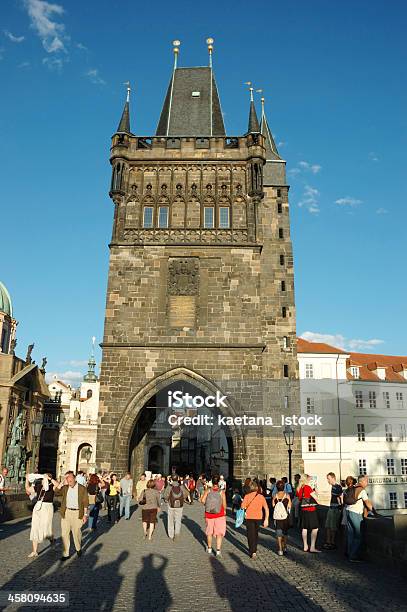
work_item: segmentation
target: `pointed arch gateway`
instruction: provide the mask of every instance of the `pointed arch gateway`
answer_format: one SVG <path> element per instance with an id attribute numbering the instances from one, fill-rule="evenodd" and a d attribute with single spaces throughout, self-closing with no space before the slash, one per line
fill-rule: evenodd
<path id="1" fill-rule="evenodd" d="M 185 367 L 178 367 L 167 371 L 151 380 L 130 399 L 116 427 L 112 440 L 111 455 L 113 464 L 127 464 L 127 468 L 136 473 L 140 470 L 154 468 L 153 464 L 149 467 L 150 450 L 160 444 L 159 434 L 154 433 L 155 438 L 147 442 L 146 437 L 155 420 L 155 413 L 149 412 L 146 420 L 146 409 L 155 408 L 157 397 L 166 397 L 167 390 L 184 388 L 196 395 L 200 394 L 204 396 L 220 394 L 224 395 L 220 387 L 198 373 Z M 223 450 L 227 450 L 229 463 L 229 477 L 240 477 L 241 465 L 246 458 L 246 443 L 244 431 L 238 426 L 222 427 L 228 448 Z M 232 397 L 225 400 L 226 407 L 217 408 L 213 413 L 233 417 L 238 415 L 238 409 Z M 169 459 L 170 449 L 167 448 L 167 462 L 163 459 L 163 464 L 170 472 L 174 462 Z M 139 450 L 136 461 L 134 457 L 135 448 L 139 446 L 143 446 Z M 213 457 L 212 471 L 216 470 L 217 463 Z M 201 460 L 203 462 L 202 447 L 200 447 Z M 185 463 L 181 470 L 188 471 Z"/>

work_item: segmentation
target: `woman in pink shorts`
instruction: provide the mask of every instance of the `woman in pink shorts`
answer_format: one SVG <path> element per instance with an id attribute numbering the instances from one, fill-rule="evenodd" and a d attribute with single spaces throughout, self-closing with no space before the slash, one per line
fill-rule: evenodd
<path id="1" fill-rule="evenodd" d="M 207 537 L 207 553 L 212 554 L 212 538 L 216 537 L 216 555 L 221 556 L 221 550 L 222 540 L 226 532 L 226 499 L 225 492 L 219 489 L 219 477 L 215 475 L 212 479 L 212 487 L 204 492 L 200 500 L 205 506 L 206 535 Z"/>

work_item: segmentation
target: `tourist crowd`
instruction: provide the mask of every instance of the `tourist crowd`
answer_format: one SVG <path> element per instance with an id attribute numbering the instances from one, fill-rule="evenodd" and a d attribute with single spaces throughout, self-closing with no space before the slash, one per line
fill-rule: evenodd
<path id="1" fill-rule="evenodd" d="M 69 557 L 71 533 L 78 557 L 82 552 L 82 532 L 85 525 L 93 532 L 97 529 L 101 507 L 107 509 L 107 523 L 118 523 L 121 518 L 129 521 L 132 498 L 140 509 L 144 538 L 152 540 L 160 510 L 166 505 L 168 537 L 174 541 L 180 536 L 184 506 L 199 501 L 204 507 L 205 529 L 208 553 L 221 556 L 222 541 L 226 534 L 227 505 L 229 501 L 236 530 L 245 523 L 250 557 L 256 559 L 260 528 L 267 529 L 270 525 L 275 529 L 278 556 L 287 554 L 287 542 L 290 529 L 300 528 L 304 552 L 317 553 L 322 551 L 317 546 L 318 531 L 321 525 L 321 514 L 318 510 L 318 492 L 310 475 L 296 474 L 292 485 L 285 476 L 280 479 L 272 477 L 267 481 L 248 477 L 240 487 L 229 487 L 223 475 L 208 478 L 202 473 L 195 479 L 192 474 L 181 477 L 174 473 L 164 478 L 161 474 L 143 473 L 135 484 L 131 474 L 127 473 L 121 478 L 114 472 L 109 473 L 101 471 L 87 475 L 80 470 L 76 475 L 69 470 L 60 481 L 54 479 L 51 474 L 28 474 L 26 478 L 26 492 L 33 504 L 30 538 L 33 546 L 29 558 L 38 557 L 38 545 L 47 539 L 54 545 L 53 527 L 54 497 L 60 496 L 61 529 L 63 548 L 62 561 Z M 337 482 L 335 474 L 331 472 L 326 475 L 331 491 L 329 507 L 324 520 L 324 542 L 321 549 L 328 551 L 337 548 L 338 533 L 342 528 L 346 541 L 346 555 L 350 562 L 361 562 L 362 524 L 365 517 L 376 512 L 367 494 L 368 476 L 362 475 L 357 479 L 351 476 L 341 483 Z M 0 484 L 0 505 L 3 512 L 6 506 L 6 488 L 7 468 L 2 468 Z"/>

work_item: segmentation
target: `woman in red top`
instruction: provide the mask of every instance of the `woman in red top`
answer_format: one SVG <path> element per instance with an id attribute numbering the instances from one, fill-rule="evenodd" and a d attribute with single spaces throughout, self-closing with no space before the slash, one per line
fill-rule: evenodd
<path id="1" fill-rule="evenodd" d="M 317 510 L 318 497 L 317 493 L 312 487 L 310 483 L 311 479 L 310 475 L 304 474 L 301 478 L 297 489 L 296 494 L 300 501 L 301 517 L 302 535 L 304 552 L 318 553 L 320 551 L 316 549 L 316 542 L 319 525 Z M 311 544 L 308 548 L 308 531 L 311 530 Z"/>
<path id="2" fill-rule="evenodd" d="M 257 555 L 258 533 L 260 524 L 263 519 L 263 511 L 264 515 L 263 527 L 267 527 L 269 518 L 269 509 L 265 497 L 261 494 L 261 489 L 256 481 L 252 480 L 250 483 L 250 492 L 245 495 L 242 503 L 241 508 L 246 509 L 245 521 L 246 523 L 248 543 L 249 553 L 252 559 L 255 559 Z"/>
<path id="3" fill-rule="evenodd" d="M 207 553 L 212 554 L 212 537 L 216 536 L 216 555 L 220 557 L 222 541 L 226 533 L 226 497 L 224 492 L 219 489 L 219 477 L 215 475 L 212 479 L 212 488 L 206 490 L 201 497 L 200 501 L 205 505 L 205 513 L 207 544 Z"/>

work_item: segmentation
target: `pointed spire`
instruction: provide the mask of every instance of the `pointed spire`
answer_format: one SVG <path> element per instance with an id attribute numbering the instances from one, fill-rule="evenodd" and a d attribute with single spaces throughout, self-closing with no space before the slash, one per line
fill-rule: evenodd
<path id="1" fill-rule="evenodd" d="M 279 156 L 278 150 L 268 124 L 265 112 L 265 101 L 264 97 L 261 98 L 262 110 L 260 128 L 262 134 L 265 140 L 266 154 L 266 159 L 270 159 L 274 156 Z"/>
<path id="2" fill-rule="evenodd" d="M 250 107 L 249 116 L 248 129 L 248 133 L 260 133 L 260 128 L 254 101 L 252 84 L 249 81 L 248 83 L 246 83 L 250 85 L 249 89 L 250 93 Z"/>
<path id="3" fill-rule="evenodd" d="M 92 350 L 91 355 L 88 362 L 88 371 L 86 375 L 84 376 L 83 380 L 86 382 L 95 382 L 97 381 L 97 377 L 95 373 L 95 371 L 96 363 L 94 354 L 95 350 L 95 342 L 96 338 L 94 336 L 92 339 Z"/>
<path id="4" fill-rule="evenodd" d="M 130 94 L 131 89 L 130 87 L 130 83 L 126 81 L 125 85 L 127 85 L 127 93 L 126 100 L 121 118 L 118 126 L 117 133 L 126 133 L 130 134 L 130 114 L 129 110 Z"/>

